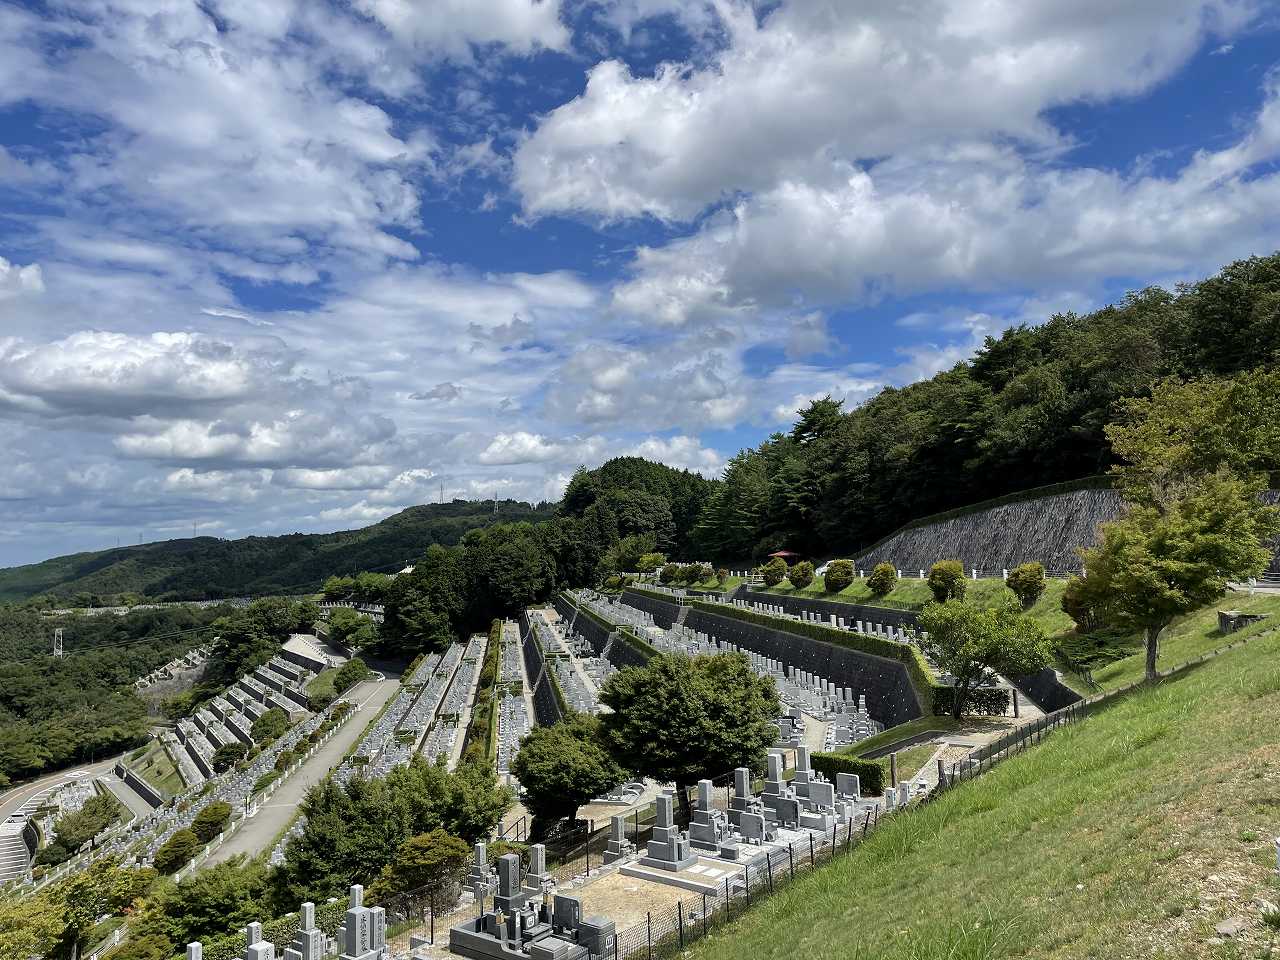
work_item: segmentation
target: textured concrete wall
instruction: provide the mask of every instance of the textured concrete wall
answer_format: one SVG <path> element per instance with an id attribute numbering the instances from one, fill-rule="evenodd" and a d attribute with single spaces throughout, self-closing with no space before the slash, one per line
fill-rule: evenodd
<path id="1" fill-rule="evenodd" d="M 922 709 L 906 668 L 902 663 L 740 620 L 695 609 L 687 615 L 685 625 L 694 630 L 780 661 L 786 666 L 793 666 L 813 673 L 866 696 L 869 714 L 888 728 L 922 716 Z"/>
<path id="2" fill-rule="evenodd" d="M 1119 518 L 1124 502 L 1113 489 L 1087 489 L 1045 496 L 1034 500 L 1002 505 L 900 532 L 876 548 L 856 558 L 857 566 L 864 570 L 883 560 L 892 563 L 910 577 L 941 559 L 960 559 L 967 570 L 975 567 L 989 575 L 1031 561 L 1041 561 L 1051 573 L 1078 572 L 1081 566 L 1076 550 L 1096 544 L 1098 525 Z M 1271 562 L 1270 572 L 1280 574 L 1280 553 Z M 1280 492 L 1273 491 L 1266 495 L 1271 503 L 1280 503 Z M 1280 543 L 1271 544 L 1275 553 Z"/>
<path id="3" fill-rule="evenodd" d="M 1117 492 L 1107 489 L 1090 489 L 1050 495 L 1036 500 L 1007 504 L 901 532 L 856 560 L 859 567 L 866 569 L 883 560 L 894 564 L 910 577 L 941 559 L 959 559 L 967 570 L 974 567 L 988 572 L 1011 568 L 1023 562 L 1040 561 L 1050 572 L 1077 571 L 1081 565 L 1075 549 L 1095 544 L 1098 524 L 1118 518 L 1123 504 Z"/>
<path id="4" fill-rule="evenodd" d="M 775 594 L 743 589 L 735 593 L 735 599 L 776 605 L 782 607 L 787 613 L 794 614 L 804 613 L 816 614 L 827 621 L 832 614 L 849 622 L 861 621 L 895 627 L 916 627 L 919 613 L 882 607 Z"/>
<path id="5" fill-rule="evenodd" d="M 526 612 L 521 610 L 518 618 L 523 638 L 523 654 L 529 681 L 533 686 L 532 695 L 537 725 L 550 726 L 560 721 L 562 717 L 555 695 L 551 688 L 552 681 L 548 672 L 544 670 L 543 658 L 532 630 Z"/>
<path id="6" fill-rule="evenodd" d="M 679 616 L 680 608 L 678 604 L 644 595 L 628 589 L 623 591 L 621 599 L 623 603 L 634 608 L 648 613 L 654 617 L 655 624 L 665 629 L 670 629 Z"/>

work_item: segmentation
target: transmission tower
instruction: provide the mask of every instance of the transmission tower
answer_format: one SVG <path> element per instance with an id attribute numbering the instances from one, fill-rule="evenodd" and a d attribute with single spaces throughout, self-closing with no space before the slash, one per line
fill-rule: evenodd
<path id="1" fill-rule="evenodd" d="M 60 658 L 64 657 L 63 640 L 63 628 L 59 627 L 54 630 L 53 651 L 53 656 Z"/>

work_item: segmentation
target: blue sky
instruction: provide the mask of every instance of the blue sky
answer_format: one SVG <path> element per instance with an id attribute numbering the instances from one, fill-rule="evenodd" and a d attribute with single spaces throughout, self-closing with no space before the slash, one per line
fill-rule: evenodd
<path id="1" fill-rule="evenodd" d="M 1087 311 L 1135 287 L 1201 277 L 1233 259 L 1280 248 L 1280 47 L 1275 4 L 1245 0 L 988 0 L 923 0 L 910 11 L 875 3 L 618 0 L 84 0 L 0 5 L 0 444 L 0 563 L 199 532 L 227 536 L 352 528 L 437 496 L 555 498 L 576 466 L 631 452 L 716 475 L 728 455 L 787 425 L 796 408 L 826 392 L 856 402 L 964 360 L 990 332 L 1065 310 Z"/>

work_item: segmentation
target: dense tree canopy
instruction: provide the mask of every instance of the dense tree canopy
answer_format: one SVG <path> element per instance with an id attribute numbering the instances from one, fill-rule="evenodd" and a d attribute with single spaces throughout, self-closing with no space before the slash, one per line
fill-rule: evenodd
<path id="1" fill-rule="evenodd" d="M 441 829 L 469 844 L 486 838 L 513 801 L 510 791 L 498 786 L 493 769 L 465 762 L 453 773 L 416 757 L 409 766 L 392 771 L 385 779 L 367 780 L 357 777 L 343 787 L 328 779 L 312 789 L 299 807 L 307 822 L 301 834 L 290 839 L 285 849 L 285 862 L 272 878 L 275 901 L 282 912 L 305 900 L 319 901 L 342 894 L 351 883 L 371 884 L 395 857 L 401 845 L 410 837 Z"/>
<path id="2" fill-rule="evenodd" d="M 695 549 L 713 557 L 742 562 L 784 548 L 808 555 L 853 552 L 912 519 L 1015 491 L 1104 472 L 1115 458 L 1105 431 L 1127 399 L 1146 397 L 1161 379 L 1221 375 L 1274 366 L 1280 356 L 1280 254 L 1233 263 L 1214 277 L 1171 293 L 1154 287 L 1087 315 L 1057 314 L 1038 326 L 1019 325 L 988 339 L 972 360 L 904 388 L 889 388 L 852 411 L 827 397 L 800 411 L 795 427 L 731 458 L 696 526 Z M 1280 450 L 1275 417 L 1258 416 L 1255 429 L 1272 435 L 1271 450 Z M 1187 407 L 1195 422 L 1209 422 L 1214 406 Z M 1276 398 L 1274 382 L 1260 396 Z"/>
<path id="3" fill-rule="evenodd" d="M 743 654 L 724 654 L 691 658 L 681 654 L 663 654 L 653 658 L 643 667 L 626 668 L 610 676 L 601 690 L 600 700 L 612 710 L 601 718 L 601 734 L 619 763 L 641 775 L 687 788 L 701 779 L 726 776 L 738 766 L 762 768 L 765 750 L 775 742 L 780 705 L 773 680 L 756 676 Z M 681 789 L 682 807 L 687 807 L 687 798 Z"/>
<path id="4" fill-rule="evenodd" d="M 575 817 L 578 807 L 624 782 L 629 774 L 614 759 L 601 736 L 599 719 L 579 714 L 551 727 L 536 726 L 523 741 L 512 768 L 524 791 L 524 805 L 540 824 L 565 817 Z"/>

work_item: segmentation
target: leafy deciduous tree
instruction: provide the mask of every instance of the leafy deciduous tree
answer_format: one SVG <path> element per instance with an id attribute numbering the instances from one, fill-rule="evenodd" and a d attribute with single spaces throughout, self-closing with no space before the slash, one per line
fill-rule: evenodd
<path id="1" fill-rule="evenodd" d="M 954 678 L 956 692 L 952 707 L 952 717 L 960 717 L 972 688 L 983 683 L 991 672 L 1020 676 L 1033 672 L 1045 665 L 1050 654 L 1050 644 L 1036 622 L 1022 614 L 1012 597 L 1007 602 L 987 610 L 961 600 L 928 604 L 920 616 L 920 627 L 928 633 L 927 647 L 938 667 Z"/>
<path id="2" fill-rule="evenodd" d="M 601 738 L 599 720 L 593 716 L 577 714 L 551 727 L 536 727 L 523 740 L 512 769 L 525 793 L 525 804 L 541 828 L 556 820 L 575 817 L 578 807 L 625 781 L 628 772 L 615 761 Z"/>
<path id="3" fill-rule="evenodd" d="M 689 816 L 687 788 L 700 779 L 726 775 L 739 766 L 761 769 L 765 751 L 776 740 L 779 703 L 774 682 L 754 674 L 745 655 L 731 654 L 691 658 L 682 654 L 662 654 L 650 660 L 644 668 L 629 667 L 610 676 L 601 691 L 600 700 L 613 711 L 600 717 L 602 735 L 618 763 L 640 775 L 678 784 L 683 816 Z"/>

